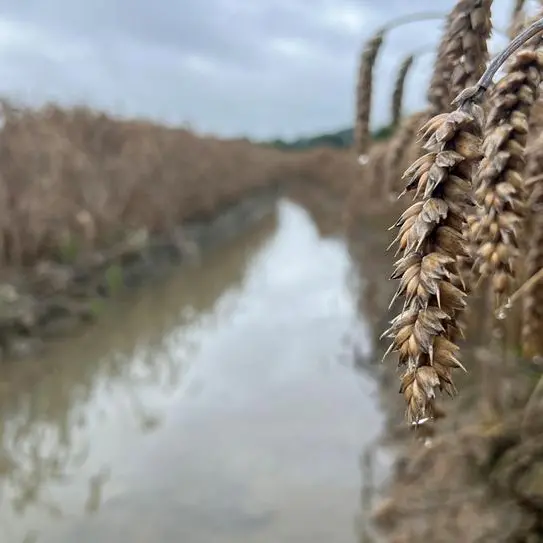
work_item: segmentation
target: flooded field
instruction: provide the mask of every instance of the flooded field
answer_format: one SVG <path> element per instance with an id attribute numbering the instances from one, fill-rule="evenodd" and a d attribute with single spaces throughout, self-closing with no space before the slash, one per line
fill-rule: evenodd
<path id="1" fill-rule="evenodd" d="M 321 238 L 307 211 L 286 200 L 279 202 L 277 213 L 240 239 L 204 257 L 200 263 L 173 273 L 167 281 L 144 288 L 111 306 L 98 323 L 76 337 L 51 346 L 43 357 L 6 366 L 0 376 L 1 419 L 0 468 L 0 541 L 7 543 L 134 543 L 156 541 L 167 543 L 272 543 L 351 543 L 360 541 L 362 475 L 359 458 L 380 433 L 383 424 L 374 381 L 355 367 L 355 356 L 371 356 L 371 330 L 356 308 L 360 277 L 342 240 Z"/>

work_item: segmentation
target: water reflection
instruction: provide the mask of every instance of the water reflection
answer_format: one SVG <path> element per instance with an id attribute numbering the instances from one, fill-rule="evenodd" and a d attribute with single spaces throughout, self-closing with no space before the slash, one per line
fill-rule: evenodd
<path id="1" fill-rule="evenodd" d="M 271 218 L 237 242 L 204 258 L 198 267 L 183 270 L 160 285 L 144 289 L 115 307 L 80 337 L 52 349 L 49 357 L 11 366 L 0 376 L 2 417 L 0 458 L 1 540 L 7 543 L 97 541 L 116 543 L 144 541 L 236 542 L 356 540 L 354 525 L 360 488 L 358 460 L 359 451 L 379 434 L 381 417 L 376 406 L 374 383 L 353 375 L 352 348 L 367 353 L 370 331 L 358 315 L 352 265 L 342 241 L 322 239 L 304 210 L 284 200 L 279 206 L 277 219 Z"/>

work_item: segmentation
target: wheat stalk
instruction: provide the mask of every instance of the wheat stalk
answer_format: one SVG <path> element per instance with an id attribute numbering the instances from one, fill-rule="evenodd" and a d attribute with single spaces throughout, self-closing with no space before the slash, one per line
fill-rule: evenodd
<path id="1" fill-rule="evenodd" d="M 403 308 L 383 335 L 393 340 L 386 353 L 399 352 L 399 366 L 404 368 L 400 391 L 404 394 L 407 405 L 406 415 L 409 421 L 417 423 L 426 418 L 434 418 L 436 389 L 453 395 L 456 391 L 452 378 L 452 369 L 463 367 L 457 356 L 459 348 L 454 341 L 458 317 L 466 305 L 466 294 L 459 276 L 457 257 L 466 254 L 466 241 L 464 234 L 466 211 L 470 204 L 471 181 L 473 169 L 482 157 L 481 149 L 484 114 L 480 103 L 499 67 L 528 40 L 543 30 L 543 18 L 518 35 L 505 50 L 494 58 L 475 86 L 465 89 L 453 102 L 458 108 L 450 113 L 441 113 L 429 120 L 421 130 L 427 153 L 414 162 L 403 175 L 409 180 L 404 192 L 415 191 L 415 203 L 405 211 L 394 226 L 399 228 L 398 236 L 391 245 L 397 243 L 402 256 L 396 263 L 391 278 L 399 280 L 399 286 L 390 305 L 401 295 L 404 299 Z"/>
<path id="2" fill-rule="evenodd" d="M 370 131 L 370 122 L 373 87 L 373 70 L 386 33 L 399 26 L 410 23 L 439 18 L 443 17 L 443 13 L 426 12 L 424 13 L 410 14 L 396 19 L 390 22 L 377 31 L 372 38 L 367 41 L 360 56 L 359 69 L 356 94 L 356 109 L 354 135 L 354 145 L 358 158 L 366 154 L 371 142 Z"/>
<path id="3" fill-rule="evenodd" d="M 392 98 L 392 104 L 391 108 L 392 114 L 392 126 L 396 128 L 399 124 L 402 116 L 402 107 L 405 84 L 407 76 L 414 62 L 415 56 L 411 54 L 404 59 L 399 68 L 395 82 Z"/>

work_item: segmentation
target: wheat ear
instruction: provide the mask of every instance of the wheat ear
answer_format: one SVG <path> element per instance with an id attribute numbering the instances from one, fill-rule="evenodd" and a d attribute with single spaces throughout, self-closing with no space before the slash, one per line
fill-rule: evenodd
<path id="1" fill-rule="evenodd" d="M 493 87 L 483 146 L 484 156 L 475 180 L 475 198 L 478 205 L 477 219 L 472 222 L 470 229 L 470 238 L 474 244 L 474 268 L 482 278 L 491 277 L 491 287 L 496 299 L 495 305 L 500 306 L 511 292 L 519 253 L 519 235 L 522 229 L 525 206 L 525 189 L 523 182 L 525 167 L 525 152 L 531 113 L 538 96 L 543 70 L 543 51 L 537 49 L 540 44 L 539 42 L 520 51 L 507 63 L 505 76 Z"/>
<path id="2" fill-rule="evenodd" d="M 376 35 L 369 40 L 365 46 L 361 54 L 357 90 L 355 129 L 355 149 L 358 156 L 366 154 L 370 144 L 370 120 L 373 86 L 373 70 L 378 54 L 383 43 L 384 31 L 379 31 Z"/>
<path id="3" fill-rule="evenodd" d="M 412 54 L 406 57 L 401 64 L 397 74 L 394 86 L 391 109 L 392 113 L 392 126 L 396 127 L 399 125 L 402 115 L 403 98 L 406 80 L 408 74 L 414 62 L 415 56 Z"/>
<path id="4" fill-rule="evenodd" d="M 482 129 L 484 113 L 480 103 L 496 72 L 512 53 L 543 29 L 543 19 L 532 25 L 513 40 L 505 50 L 494 58 L 475 86 L 464 90 L 453 102 L 458 108 L 450 113 L 438 114 L 425 124 L 421 130 L 427 153 L 410 166 L 404 175 L 408 180 L 405 191 L 415 191 L 416 202 L 404 212 L 395 225 L 400 231 L 392 245 L 398 243 L 402 256 L 396 263 L 392 278 L 399 279 L 399 286 L 392 302 L 401 295 L 404 299 L 403 309 L 383 335 L 393 339 L 387 352 L 399 352 L 399 366 L 404 368 L 400 391 L 404 394 L 407 404 L 406 414 L 409 421 L 417 423 L 427 417 L 434 418 L 436 389 L 452 394 L 456 391 L 452 378 L 452 369 L 463 367 L 457 356 L 459 348 L 451 339 L 454 335 L 458 316 L 466 305 L 466 295 L 459 279 L 457 257 L 466 254 L 466 240 L 463 234 L 467 208 L 470 204 L 471 181 L 473 169 L 481 158 Z"/>
<path id="5" fill-rule="evenodd" d="M 385 34 L 393 29 L 406 24 L 439 18 L 443 16 L 441 13 L 429 12 L 411 14 L 394 19 L 378 30 L 375 34 L 365 45 L 360 56 L 359 70 L 357 83 L 356 98 L 356 111 L 354 127 L 354 146 L 358 157 L 365 156 L 371 143 L 370 130 L 370 122 L 373 87 L 373 71 L 380 50 L 382 46 Z"/>
<path id="6" fill-rule="evenodd" d="M 439 46 L 433 73 L 428 92 L 428 100 L 431 106 L 433 114 L 451 110 L 451 100 L 460 93 L 463 89 L 476 83 L 484 71 L 488 58 L 487 42 L 491 32 L 491 10 L 492 0 L 459 0 L 447 18 L 446 28 Z"/>

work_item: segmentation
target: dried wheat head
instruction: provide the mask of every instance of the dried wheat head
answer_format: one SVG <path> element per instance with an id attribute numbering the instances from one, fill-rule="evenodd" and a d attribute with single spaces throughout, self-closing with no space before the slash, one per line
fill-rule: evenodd
<path id="1" fill-rule="evenodd" d="M 361 55 L 359 74 L 357 85 L 356 116 L 355 123 L 355 149 L 358 156 L 365 155 L 370 144 L 370 121 L 373 85 L 373 69 L 384 38 L 384 33 L 380 31 L 366 43 Z"/>
<path id="2" fill-rule="evenodd" d="M 487 121 L 483 146 L 484 157 L 475 178 L 475 196 L 478 206 L 476 217 L 470 225 L 470 239 L 473 244 L 474 270 L 483 278 L 490 277 L 492 290 L 496 297 L 496 305 L 501 305 L 510 293 L 515 278 L 519 251 L 519 236 L 523 231 L 523 218 L 525 214 L 525 189 L 523 182 L 526 162 L 525 155 L 531 112 L 538 97 L 543 68 L 543 50 L 539 50 L 536 44 L 516 53 L 506 65 L 506 73 L 493 89 L 490 101 L 490 109 Z"/>
<path id="3" fill-rule="evenodd" d="M 481 108 L 463 94 L 460 107 L 455 111 L 434 116 L 421 129 L 427 153 L 412 164 L 403 175 L 407 178 L 406 192 L 414 190 L 416 202 L 402 214 L 395 226 L 400 230 L 393 243 L 398 243 L 398 251 L 403 254 L 396 263 L 392 278 L 399 280 L 399 286 L 393 300 L 401 296 L 404 300 L 403 308 L 384 335 L 393 339 L 387 353 L 394 351 L 399 352 L 399 366 L 404 368 L 400 390 L 406 398 L 408 421 L 415 421 L 434 416 L 435 394 L 437 389 L 453 394 L 455 390 L 452 378 L 452 369 L 463 367 L 457 357 L 458 347 L 451 339 L 456 327 L 458 315 L 465 307 L 465 294 L 458 272 L 457 257 L 466 254 L 466 243 L 463 235 L 466 207 L 471 205 L 470 197 L 472 170 L 481 157 L 481 144 L 483 113 Z"/>
<path id="4" fill-rule="evenodd" d="M 428 100 L 432 109 L 432 114 L 451 110 L 451 100 L 465 88 L 475 84 L 484 71 L 488 60 L 488 54 L 487 41 L 491 33 L 491 10 L 492 0 L 459 0 L 447 18 L 446 28 L 438 49 L 435 65 L 428 93 Z"/>

